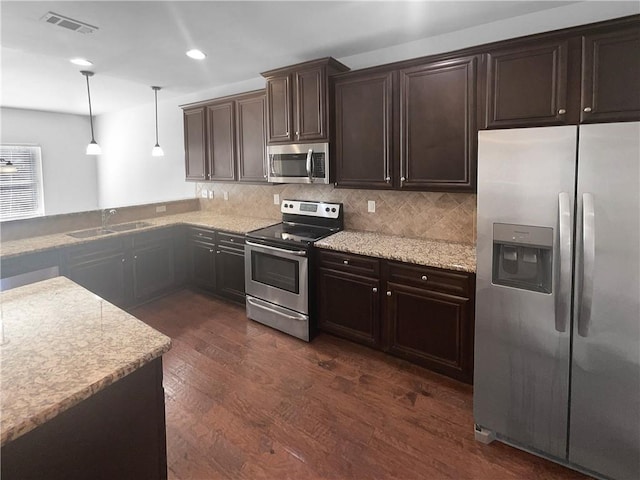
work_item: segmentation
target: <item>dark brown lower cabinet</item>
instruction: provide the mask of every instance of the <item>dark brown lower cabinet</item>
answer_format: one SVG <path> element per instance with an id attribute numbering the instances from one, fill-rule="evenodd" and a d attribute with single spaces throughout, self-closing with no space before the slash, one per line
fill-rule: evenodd
<path id="1" fill-rule="evenodd" d="M 245 303 L 245 285 L 244 262 L 244 248 L 236 249 L 218 245 L 216 252 L 216 275 L 217 293 L 220 295 L 240 303 Z"/>
<path id="2" fill-rule="evenodd" d="M 319 326 L 322 330 L 374 347 L 380 347 L 380 321 L 379 310 L 380 300 L 379 296 L 380 280 L 350 273 L 340 272 L 320 267 L 317 279 L 320 297 L 318 302 L 319 314 Z"/>
<path id="3" fill-rule="evenodd" d="M 134 303 L 139 303 L 160 295 L 174 287 L 176 279 L 175 271 L 174 244 L 173 232 L 170 228 L 159 232 L 152 231 L 139 234 L 133 238 L 133 291 Z"/>
<path id="4" fill-rule="evenodd" d="M 390 261 L 339 252 L 320 250 L 318 254 L 318 280 L 317 293 L 319 326 L 322 330 L 384 351 L 453 378 L 469 383 L 473 381 L 473 345 L 474 317 L 473 312 L 475 281 L 474 274 Z"/>
<path id="5" fill-rule="evenodd" d="M 211 292 L 215 291 L 216 285 L 215 245 L 193 240 L 189 242 L 189 252 L 190 272 L 189 277 L 190 283 L 198 287 Z"/>
<path id="6" fill-rule="evenodd" d="M 164 392 L 162 384 L 162 358 L 157 358 L 42 425 L 3 446 L 1 450 L 1 476 L 3 480 L 68 479 L 117 480 L 162 480 L 167 478 L 166 438 Z"/>

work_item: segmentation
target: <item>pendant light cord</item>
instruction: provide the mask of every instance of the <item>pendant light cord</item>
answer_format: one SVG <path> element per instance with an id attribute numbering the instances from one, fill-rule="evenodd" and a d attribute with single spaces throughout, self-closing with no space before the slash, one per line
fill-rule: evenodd
<path id="1" fill-rule="evenodd" d="M 158 146 L 159 145 L 158 140 L 158 122 L 157 103 L 157 97 L 158 87 L 154 88 L 155 98 L 155 117 L 156 137 L 156 146 Z"/>
<path id="2" fill-rule="evenodd" d="M 89 110 L 90 116 L 90 122 L 92 137 L 92 142 L 94 142 L 95 144 L 94 133 L 93 122 L 92 113 L 92 109 L 90 93 L 89 80 L 89 75 L 85 75 L 86 79 L 88 95 Z"/>

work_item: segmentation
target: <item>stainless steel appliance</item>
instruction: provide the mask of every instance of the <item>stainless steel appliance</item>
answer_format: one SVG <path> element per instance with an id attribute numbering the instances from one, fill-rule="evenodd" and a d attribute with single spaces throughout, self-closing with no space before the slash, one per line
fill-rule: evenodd
<path id="1" fill-rule="evenodd" d="M 245 253 L 245 280 L 247 317 L 307 341 L 312 339 L 316 330 L 315 308 L 310 300 L 309 292 L 313 287 L 309 274 L 309 263 L 312 252 L 313 242 L 343 229 L 343 204 L 308 201 L 283 200 L 280 207 L 284 218 L 282 223 L 247 233 Z"/>
<path id="2" fill-rule="evenodd" d="M 615 479 L 640 479 L 640 122 L 485 131 L 479 132 L 478 169 L 477 272 L 475 343 L 474 411 L 477 439 L 490 442 L 494 437 L 580 470 Z"/>
<path id="3" fill-rule="evenodd" d="M 268 165 L 268 181 L 274 183 L 313 183 L 326 184 L 330 183 L 329 172 L 329 143 L 324 143 L 312 144 L 273 145 L 267 147 Z"/>

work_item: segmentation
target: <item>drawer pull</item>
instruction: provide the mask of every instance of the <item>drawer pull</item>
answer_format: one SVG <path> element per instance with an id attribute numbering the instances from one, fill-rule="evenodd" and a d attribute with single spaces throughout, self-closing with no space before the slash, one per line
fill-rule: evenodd
<path id="1" fill-rule="evenodd" d="M 198 233 L 197 232 L 198 236 L 203 236 L 203 233 L 199 232 Z"/>
<path id="2" fill-rule="evenodd" d="M 429 278 L 425 275 L 424 274 L 421 278 L 423 281 L 427 281 L 428 279 Z"/>
<path id="3" fill-rule="evenodd" d="M 566 112 L 566 110 L 564 109 L 559 109 L 558 112 L 559 115 L 564 115 Z"/>
<path id="4" fill-rule="evenodd" d="M 213 249 L 209 249 L 209 252 L 212 253 L 213 253 Z"/>
<path id="5" fill-rule="evenodd" d="M 584 112 L 589 113 L 592 111 L 591 107 L 585 107 L 583 110 Z"/>
<path id="6" fill-rule="evenodd" d="M 377 293 L 378 289 L 375 287 L 372 288 L 373 293 Z"/>
<path id="7" fill-rule="evenodd" d="M 392 294 L 392 293 L 391 291 L 387 291 L 386 294 L 389 298 Z"/>
<path id="8" fill-rule="evenodd" d="M 218 250 L 217 249 L 216 254 L 220 254 L 221 252 L 222 251 Z"/>
<path id="9" fill-rule="evenodd" d="M 125 260 L 127 259 L 123 258 L 121 259 L 122 263 L 125 263 L 127 261 Z"/>
<path id="10" fill-rule="evenodd" d="M 344 260 L 343 263 L 343 264 L 348 265 L 349 264 L 348 260 Z"/>
<path id="11" fill-rule="evenodd" d="M 234 239 L 232 238 L 229 239 L 231 240 L 229 241 L 234 242 Z"/>

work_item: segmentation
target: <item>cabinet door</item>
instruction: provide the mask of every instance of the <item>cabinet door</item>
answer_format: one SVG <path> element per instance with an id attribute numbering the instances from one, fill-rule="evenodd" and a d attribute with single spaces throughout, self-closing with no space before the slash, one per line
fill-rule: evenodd
<path id="1" fill-rule="evenodd" d="M 133 248 L 133 287 L 134 301 L 139 302 L 152 298 L 166 291 L 175 285 L 175 270 L 173 240 L 172 236 L 148 242 L 143 246 Z"/>
<path id="2" fill-rule="evenodd" d="M 583 37 L 583 45 L 581 123 L 600 122 L 610 122 L 640 120 L 640 28 L 635 28 L 609 33 Z"/>
<path id="3" fill-rule="evenodd" d="M 318 272 L 318 304 L 319 326 L 322 330 L 374 347 L 378 347 L 380 343 L 380 324 L 379 307 L 380 301 L 379 292 L 380 284 L 379 280 L 322 268 Z"/>
<path id="4" fill-rule="evenodd" d="M 295 102 L 296 106 L 295 119 L 295 141 L 322 140 L 328 140 L 328 134 L 326 130 L 327 122 L 326 76 L 324 67 L 316 67 L 316 68 L 300 71 L 295 73 Z"/>
<path id="5" fill-rule="evenodd" d="M 473 337 L 469 335 L 470 299 L 389 282 L 387 286 L 387 319 L 384 346 L 388 352 L 424 366 L 433 370 L 469 383 L 472 381 L 471 360 L 472 348 L 469 344 Z"/>
<path id="6" fill-rule="evenodd" d="M 567 88 L 568 43 L 564 41 L 541 45 L 537 43 L 531 46 L 488 53 L 485 128 L 552 125 L 566 124 Z"/>
<path id="7" fill-rule="evenodd" d="M 216 273 L 216 283 L 217 293 L 234 301 L 244 304 L 245 300 L 244 250 L 228 248 L 219 244 L 216 249 L 216 263 L 215 267 Z"/>
<path id="8" fill-rule="evenodd" d="M 195 241 L 189 241 L 189 278 L 191 283 L 199 287 L 212 292 L 215 291 L 216 285 L 215 260 L 215 249 L 214 245 Z"/>
<path id="9" fill-rule="evenodd" d="M 267 113 L 268 111 L 267 126 L 267 140 L 268 144 L 275 143 L 289 142 L 293 140 L 292 117 L 291 78 L 289 74 L 269 78 L 266 83 Z"/>
<path id="10" fill-rule="evenodd" d="M 375 188 L 393 188 L 391 160 L 392 162 L 392 130 L 393 72 L 345 77 L 335 81 L 336 169 L 336 186 Z"/>
<path id="11" fill-rule="evenodd" d="M 66 270 L 66 276 L 75 282 L 97 295 L 114 304 L 122 307 L 127 305 L 129 298 L 128 294 L 130 286 L 128 279 L 130 277 L 127 260 L 123 252 L 116 252 L 106 255 L 100 256 L 81 262 L 68 264 Z"/>
<path id="12" fill-rule="evenodd" d="M 265 115 L 266 99 L 264 93 L 240 98 L 236 102 L 236 124 L 238 167 L 238 180 L 249 182 L 267 182 L 266 157 L 266 142 Z"/>
<path id="13" fill-rule="evenodd" d="M 217 103 L 207 107 L 208 147 L 209 167 L 209 179 L 214 180 L 235 180 L 235 133 L 234 110 L 234 101 Z"/>
<path id="14" fill-rule="evenodd" d="M 205 109 L 204 107 L 190 110 L 185 110 L 183 114 L 184 124 L 184 138 L 185 160 L 186 180 L 203 180 L 207 179 L 206 163 L 205 116 Z"/>
<path id="15" fill-rule="evenodd" d="M 452 60 L 400 70 L 400 188 L 407 189 L 474 191 L 475 186 L 477 130 L 475 118 L 476 106 L 476 56 Z"/>

